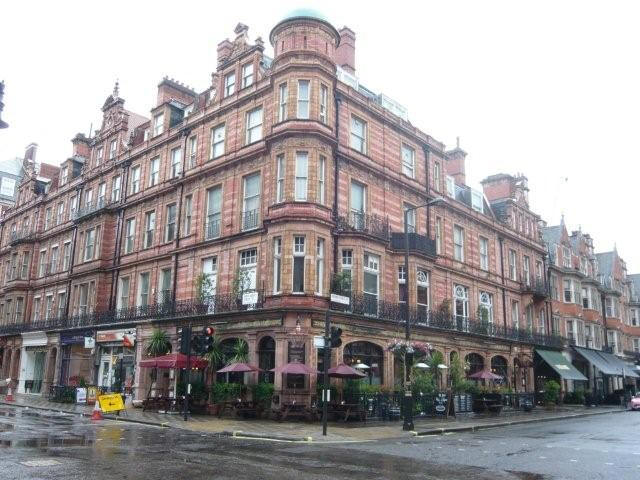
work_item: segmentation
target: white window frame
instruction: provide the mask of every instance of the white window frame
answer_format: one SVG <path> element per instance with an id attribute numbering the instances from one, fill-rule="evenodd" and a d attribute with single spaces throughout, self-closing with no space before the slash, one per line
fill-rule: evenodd
<path id="1" fill-rule="evenodd" d="M 253 61 L 242 66 L 242 87 L 245 88 L 253 84 L 254 68 Z"/>
<path id="2" fill-rule="evenodd" d="M 219 157 L 225 154 L 226 124 L 221 124 L 211 129 L 211 144 L 210 159 L 220 158 Z"/>
<path id="3" fill-rule="evenodd" d="M 225 98 L 235 93 L 235 79 L 236 75 L 235 71 L 227 73 L 224 77 L 224 96 Z"/>
<path id="4" fill-rule="evenodd" d="M 150 290 L 151 280 L 151 276 L 150 272 L 141 272 L 138 277 L 137 296 L 136 307 L 143 307 L 149 305 Z M 143 279 L 147 278 L 146 279 L 146 291 L 143 290 L 144 284 Z"/>
<path id="5" fill-rule="evenodd" d="M 133 252 L 135 248 L 135 242 L 136 220 L 134 216 L 130 218 L 126 219 L 125 224 L 124 253 L 128 254 Z"/>
<path id="6" fill-rule="evenodd" d="M 363 154 L 367 155 L 367 149 L 366 145 L 367 141 L 367 123 L 362 119 L 354 115 L 351 116 L 350 131 L 350 147 L 355 150 Z"/>
<path id="7" fill-rule="evenodd" d="M 177 147 L 172 149 L 170 153 L 171 159 L 171 178 L 177 178 L 181 175 L 182 171 L 182 147 Z"/>
<path id="8" fill-rule="evenodd" d="M 316 289 L 315 293 L 320 296 L 323 295 L 324 289 L 324 260 L 325 242 L 323 238 L 318 238 L 316 242 Z"/>
<path id="9" fill-rule="evenodd" d="M 162 134 L 164 131 L 164 112 L 163 112 L 156 114 L 154 117 L 153 136 L 155 137 Z"/>
<path id="10" fill-rule="evenodd" d="M 115 202 L 120 200 L 121 190 L 121 183 L 122 179 L 121 175 L 117 175 L 113 177 L 112 184 L 112 202 Z"/>
<path id="11" fill-rule="evenodd" d="M 150 162 L 149 187 L 153 187 L 159 183 L 160 158 L 159 156 L 158 156 L 151 159 Z"/>
<path id="12" fill-rule="evenodd" d="M 325 203 L 325 183 L 326 161 L 326 157 L 323 155 L 319 155 L 318 160 L 317 178 L 318 182 L 318 190 L 317 195 L 319 204 L 324 205 Z"/>
<path id="13" fill-rule="evenodd" d="M 279 100 L 278 117 L 278 121 L 281 122 L 287 119 L 287 113 L 288 91 L 288 83 L 283 83 L 279 85 Z"/>
<path id="14" fill-rule="evenodd" d="M 465 255 L 464 254 L 464 228 L 458 225 L 454 225 L 453 232 L 454 256 L 454 260 L 461 262 L 464 262 Z"/>
<path id="15" fill-rule="evenodd" d="M 273 252 L 274 256 L 273 275 L 273 293 L 278 294 L 282 293 L 282 237 L 275 237 L 273 240 Z"/>
<path id="16" fill-rule="evenodd" d="M 176 202 L 171 204 L 167 205 L 165 211 L 166 215 L 165 224 L 165 243 L 174 241 L 176 238 L 177 230 L 176 226 L 177 216 L 177 206 Z M 173 208 L 173 217 L 170 213 Z M 173 229 L 173 233 L 170 235 L 172 229 Z"/>
<path id="17" fill-rule="evenodd" d="M 481 213 L 484 213 L 484 204 L 483 195 L 479 192 L 472 190 L 471 191 L 471 203 L 472 209 Z"/>
<path id="18" fill-rule="evenodd" d="M 182 236 L 187 236 L 191 233 L 192 219 L 193 199 L 192 194 L 185 196 L 184 209 L 184 222 Z"/>
<path id="19" fill-rule="evenodd" d="M 311 84 L 310 80 L 302 79 L 298 80 L 297 97 L 297 119 L 310 119 L 310 108 L 311 88 Z M 305 94 L 303 86 L 306 85 L 306 96 Z"/>
<path id="20" fill-rule="evenodd" d="M 134 194 L 139 193 L 140 189 L 140 174 L 141 170 L 140 165 L 137 165 L 131 168 L 131 194 Z"/>
<path id="21" fill-rule="evenodd" d="M 263 111 L 262 105 L 260 107 L 250 110 L 246 115 L 246 135 L 245 144 L 248 145 L 256 142 L 262 139 Z"/>
<path id="22" fill-rule="evenodd" d="M 155 210 L 145 212 L 144 221 L 144 228 L 143 243 L 144 249 L 151 248 L 154 243 L 155 230 L 156 218 Z"/>
<path id="23" fill-rule="evenodd" d="M 455 198 L 455 179 L 451 176 L 447 175 L 446 178 L 446 192 L 449 197 L 454 198 Z"/>
<path id="24" fill-rule="evenodd" d="M 281 153 L 276 156 L 276 203 L 280 203 L 284 201 L 285 193 L 285 171 L 286 167 L 285 163 L 285 154 Z"/>
<path id="25" fill-rule="evenodd" d="M 322 83 L 320 86 L 319 110 L 319 119 L 321 122 L 326 124 L 328 121 L 328 87 Z"/>
<path id="26" fill-rule="evenodd" d="M 296 152 L 295 167 L 295 201 L 307 201 L 308 195 L 308 164 L 309 156 L 308 152 Z"/>
<path id="27" fill-rule="evenodd" d="M 415 178 L 415 149 L 403 143 L 401 146 L 401 151 L 402 173 L 411 179 Z"/>
<path id="28" fill-rule="evenodd" d="M 306 285 L 305 279 L 306 261 L 305 254 L 306 256 L 306 237 L 303 235 L 295 235 L 293 239 L 294 241 L 292 256 L 293 256 L 292 275 L 292 294 L 304 294 Z M 295 260 L 301 258 L 302 258 L 302 290 L 295 290 Z"/>
<path id="29" fill-rule="evenodd" d="M 480 236 L 479 239 L 479 247 L 480 267 L 482 270 L 487 271 L 489 270 L 489 241 L 486 237 Z"/>

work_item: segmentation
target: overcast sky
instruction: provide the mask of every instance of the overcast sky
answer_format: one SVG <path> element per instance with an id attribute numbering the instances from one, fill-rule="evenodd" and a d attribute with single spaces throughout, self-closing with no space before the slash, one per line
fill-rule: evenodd
<path id="1" fill-rule="evenodd" d="M 526 3 L 517 1 L 366 2 L 325 0 L 305 2 L 324 13 L 338 29 L 345 24 L 356 32 L 356 70 L 362 84 L 407 106 L 411 123 L 451 147 L 458 135 L 467 156 L 468 183 L 473 186 L 490 174 L 523 172 L 529 179 L 531 205 L 551 225 L 558 223 L 563 212 L 569 228 L 592 233 L 597 251 L 611 251 L 615 242 L 631 273 L 640 271 L 638 199 L 638 152 L 634 146 L 639 131 L 640 93 L 640 65 L 638 61 L 640 2 L 540 1 Z M 28 142 L 39 143 L 38 160 L 57 165 L 72 153 L 70 139 L 77 133 L 100 127 L 102 105 L 118 77 L 126 108 L 146 116 L 154 104 L 157 84 L 165 74 L 203 91 L 210 83 L 210 73 L 216 69 L 216 45 L 225 38 L 232 38 L 237 22 L 248 24 L 251 41 L 260 35 L 268 45 L 269 30 L 290 10 L 304 4 L 296 1 L 193 2 L 189 1 L 29 2 L 3 1 L 0 23 L 0 78 L 6 82 L 4 119 L 11 127 L 0 132 L 0 160 L 21 156 Z"/>

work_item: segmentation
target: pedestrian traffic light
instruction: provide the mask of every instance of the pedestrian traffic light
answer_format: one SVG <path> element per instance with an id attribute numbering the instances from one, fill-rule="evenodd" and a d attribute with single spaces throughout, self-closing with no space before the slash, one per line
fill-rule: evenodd
<path id="1" fill-rule="evenodd" d="M 180 331 L 180 353 L 185 355 L 189 354 L 190 345 L 191 327 L 183 327 Z"/>
<path id="2" fill-rule="evenodd" d="M 342 343 L 341 337 L 342 333 L 342 329 L 337 327 L 331 327 L 330 338 L 330 346 L 331 348 L 335 348 L 339 347 Z"/>
<path id="3" fill-rule="evenodd" d="M 215 329 L 212 327 L 205 327 L 203 331 L 203 335 L 202 337 L 203 341 L 202 348 L 202 353 L 204 354 L 212 352 L 214 348 L 214 337 Z"/>

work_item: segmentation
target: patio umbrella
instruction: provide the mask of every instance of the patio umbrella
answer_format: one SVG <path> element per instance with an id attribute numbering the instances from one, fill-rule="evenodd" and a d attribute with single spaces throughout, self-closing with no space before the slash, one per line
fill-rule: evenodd
<path id="1" fill-rule="evenodd" d="M 319 372 L 304 364 L 297 362 L 292 362 L 270 370 L 272 372 L 286 374 L 301 374 L 305 375 L 316 374 Z"/>
<path id="2" fill-rule="evenodd" d="M 428 369 L 431 367 L 428 364 L 421 362 L 414 364 L 414 367 L 422 369 Z"/>
<path id="3" fill-rule="evenodd" d="M 249 364 L 241 362 L 232 363 L 217 371 L 217 373 L 225 373 L 240 372 L 238 373 L 260 371 L 259 368 Z"/>
<path id="4" fill-rule="evenodd" d="M 503 377 L 499 375 L 493 373 L 488 370 L 482 370 L 470 375 L 469 374 L 469 378 L 475 379 L 490 380 L 495 380 L 502 379 Z"/>
<path id="5" fill-rule="evenodd" d="M 334 378 L 353 379 L 360 379 L 366 377 L 366 374 L 363 373 L 348 365 L 343 362 L 335 367 L 329 368 L 328 373 L 329 376 Z"/>
<path id="6" fill-rule="evenodd" d="M 369 369 L 371 367 L 363 363 L 359 362 L 353 366 L 353 368 L 363 370 Z"/>
<path id="7" fill-rule="evenodd" d="M 187 367 L 187 355 L 179 353 L 172 353 L 162 356 L 154 357 L 143 360 L 138 363 L 138 366 L 145 368 L 180 369 Z M 208 366 L 208 361 L 204 359 L 195 356 L 191 356 L 189 360 L 190 366 L 192 368 L 196 368 L 203 369 Z"/>

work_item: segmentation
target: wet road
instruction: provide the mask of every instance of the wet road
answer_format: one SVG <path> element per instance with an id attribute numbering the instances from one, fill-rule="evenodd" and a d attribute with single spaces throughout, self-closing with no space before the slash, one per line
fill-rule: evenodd
<path id="1" fill-rule="evenodd" d="M 527 479 L 640 479 L 640 443 L 637 439 L 640 425 L 640 414 L 628 413 L 605 415 L 584 419 L 487 430 L 483 432 L 364 443 L 314 444 L 298 444 L 229 438 L 119 422 L 105 421 L 94 423 L 77 416 L 0 406 L 0 479 L 212 479 L 330 479 L 334 478 L 365 479 Z"/>

